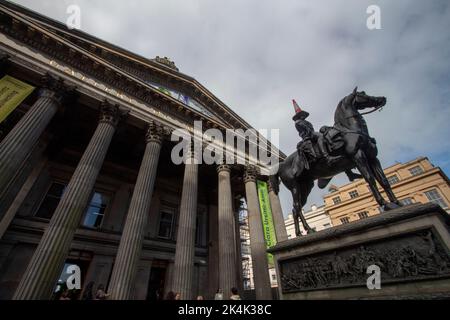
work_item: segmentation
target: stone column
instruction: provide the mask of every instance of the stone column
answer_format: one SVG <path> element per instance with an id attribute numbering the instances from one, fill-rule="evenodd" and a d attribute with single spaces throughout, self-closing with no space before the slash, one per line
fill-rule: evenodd
<path id="1" fill-rule="evenodd" d="M 268 184 L 269 198 L 271 206 L 272 214 L 276 235 L 277 242 L 281 242 L 287 240 L 288 238 L 283 214 L 279 197 L 275 192 L 271 183 L 269 182 Z"/>
<path id="2" fill-rule="evenodd" d="M 256 297 L 259 300 L 265 300 L 272 299 L 270 280 L 269 276 L 267 255 L 262 223 L 258 196 L 256 184 L 256 179 L 257 173 L 256 168 L 251 166 L 246 169 L 244 177 L 249 222 L 250 244 L 254 282 Z"/>
<path id="3" fill-rule="evenodd" d="M 193 299 L 193 284 L 194 268 L 195 246 L 196 221 L 197 211 L 198 174 L 198 166 L 195 153 L 191 152 L 186 161 L 181 202 L 179 216 L 174 265 L 172 285 L 172 291 L 181 293 L 181 299 L 186 300 Z"/>
<path id="4" fill-rule="evenodd" d="M 75 232 L 90 199 L 93 188 L 118 122 L 120 113 L 118 106 L 103 104 L 101 116 L 97 127 L 60 201 L 28 266 L 14 295 L 13 300 L 47 299 L 51 298 L 53 290 L 63 268 Z"/>
<path id="5" fill-rule="evenodd" d="M 150 122 L 146 137 L 146 147 L 134 189 L 126 220 L 113 270 L 109 287 L 109 291 L 111 295 L 111 299 L 122 300 L 129 300 L 134 298 L 134 282 L 140 259 L 141 253 L 153 192 L 161 146 L 162 128 L 153 122 Z"/>
<path id="6" fill-rule="evenodd" d="M 217 166 L 218 178 L 218 222 L 219 266 L 219 286 L 223 291 L 225 299 L 231 295 L 231 287 L 237 287 L 236 252 L 235 225 L 235 218 L 233 210 L 230 176 L 230 167 L 225 164 Z"/>
<path id="7" fill-rule="evenodd" d="M 61 102 L 65 88 L 62 80 L 56 80 L 47 76 L 45 79 L 45 87 L 40 89 L 37 100 L 4 139 L 0 142 L 0 195 L 6 190 L 11 181 L 14 177 L 31 151 L 33 147 L 42 134 L 53 117 L 61 106 Z"/>

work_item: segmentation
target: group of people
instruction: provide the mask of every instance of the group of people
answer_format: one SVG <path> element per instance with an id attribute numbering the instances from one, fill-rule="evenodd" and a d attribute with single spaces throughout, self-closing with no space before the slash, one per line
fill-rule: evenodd
<path id="1" fill-rule="evenodd" d="M 84 290 L 82 295 L 81 300 L 106 300 L 111 295 L 105 292 L 105 288 L 103 284 L 99 284 L 94 294 L 94 290 L 95 282 L 91 280 L 87 285 Z M 60 290 L 57 300 L 76 300 L 79 293 L 69 289 L 65 288 Z M 182 297 L 180 292 L 169 291 L 166 296 L 164 300 L 181 300 Z M 237 288 L 233 287 L 231 290 L 231 294 L 228 299 L 231 300 L 242 300 L 239 294 Z M 224 295 L 222 289 L 218 289 L 214 296 L 214 300 L 225 300 Z M 195 300 L 205 300 L 203 296 L 199 295 Z"/>
<path id="2" fill-rule="evenodd" d="M 87 285 L 83 292 L 83 294 L 81 298 L 81 300 L 106 300 L 109 296 L 111 294 L 106 293 L 105 288 L 103 284 L 98 284 L 97 289 L 94 294 L 94 289 L 95 283 L 96 282 L 92 281 L 87 284 Z M 80 292 L 74 292 L 74 290 L 70 290 L 67 288 L 60 290 L 60 294 L 58 300 L 76 300 L 79 293 Z M 75 290 L 78 291 L 80 290 Z"/>
<path id="3" fill-rule="evenodd" d="M 181 300 L 181 293 L 177 292 L 169 291 L 167 295 L 165 300 Z M 229 300 L 241 300 L 241 298 L 238 292 L 238 288 L 233 287 L 232 289 L 231 287 L 231 295 L 229 296 Z M 218 289 L 214 297 L 214 300 L 224 300 L 223 290 L 222 289 Z M 205 300 L 203 296 L 199 295 L 200 296 L 197 296 L 196 300 Z"/>

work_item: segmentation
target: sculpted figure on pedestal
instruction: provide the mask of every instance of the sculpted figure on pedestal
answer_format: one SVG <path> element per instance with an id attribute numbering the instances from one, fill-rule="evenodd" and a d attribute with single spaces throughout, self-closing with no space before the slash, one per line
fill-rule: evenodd
<path id="1" fill-rule="evenodd" d="M 297 236 L 301 236 L 298 219 L 300 218 L 305 229 L 309 233 L 314 232 L 307 223 L 301 211 L 314 185 L 314 181 L 318 179 L 318 186 L 323 189 L 335 175 L 345 172 L 351 181 L 356 178 L 364 177 L 377 203 L 386 210 L 399 207 L 400 203 L 394 194 L 385 175 L 377 157 L 378 153 L 375 139 L 370 136 L 367 125 L 362 115 L 381 109 L 386 103 L 386 98 L 367 95 L 364 91 L 358 92 L 356 87 L 352 93 L 343 98 L 337 106 L 334 117 L 335 124 L 331 127 L 323 126 L 319 132 L 314 131 L 313 125 L 306 119 L 310 114 L 302 109 L 293 101 L 296 113 L 293 118 L 296 127 L 302 140 L 297 146 L 297 151 L 288 156 L 284 161 L 280 163 L 276 174 L 269 177 L 275 192 L 278 193 L 280 179 L 287 188 L 291 191 L 293 199 L 293 208 L 295 227 Z M 386 193 L 389 203 L 384 199 L 377 187 L 377 181 Z M 357 168 L 361 175 L 352 172 L 352 168 Z M 367 112 L 360 113 L 364 109 L 371 109 Z"/>

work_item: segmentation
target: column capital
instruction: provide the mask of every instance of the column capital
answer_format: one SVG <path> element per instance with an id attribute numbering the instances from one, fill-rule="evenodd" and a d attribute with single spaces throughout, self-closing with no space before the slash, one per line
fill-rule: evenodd
<path id="1" fill-rule="evenodd" d="M 163 128 L 163 136 L 168 136 L 169 138 L 174 130 L 173 128 L 166 126 L 161 127 Z"/>
<path id="2" fill-rule="evenodd" d="M 217 172 L 219 173 L 223 171 L 231 172 L 231 166 L 227 164 L 223 163 L 222 164 L 218 164 L 216 168 Z"/>
<path id="3" fill-rule="evenodd" d="M 258 173 L 258 169 L 257 167 L 253 165 L 250 165 L 245 168 L 244 177 L 244 181 L 245 183 L 250 182 L 256 182 L 256 180 Z"/>
<path id="4" fill-rule="evenodd" d="M 159 123 L 152 120 L 148 123 L 146 135 L 146 141 L 147 143 L 151 142 L 155 142 L 160 144 L 162 143 L 163 133 L 163 127 Z"/>
<path id="5" fill-rule="evenodd" d="M 109 102 L 105 100 L 101 103 L 100 110 L 99 123 L 106 123 L 110 124 L 115 127 L 116 127 L 118 123 L 123 117 L 127 115 L 129 111 L 127 110 L 125 111 L 120 109 L 119 105 L 117 104 L 113 104 Z"/>
<path id="6" fill-rule="evenodd" d="M 41 77 L 40 81 L 41 83 L 41 87 L 39 91 L 39 96 L 42 97 L 48 98 L 53 100 L 59 104 L 61 104 L 63 100 L 67 100 L 72 99 L 76 97 L 76 87 L 72 85 L 66 83 L 63 78 L 54 76 L 49 73 L 47 73 Z"/>

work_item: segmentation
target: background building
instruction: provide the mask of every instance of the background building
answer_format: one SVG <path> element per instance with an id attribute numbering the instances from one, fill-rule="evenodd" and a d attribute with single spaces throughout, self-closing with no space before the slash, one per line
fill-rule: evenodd
<path id="1" fill-rule="evenodd" d="M 435 167 L 426 157 L 421 157 L 405 163 L 398 163 L 383 170 L 384 171 L 390 183 L 395 194 L 403 204 L 422 203 L 433 202 L 438 204 L 450 213 L 450 190 L 448 177 L 445 174 L 439 167 Z M 340 187 L 331 187 L 331 192 L 324 197 L 325 204 L 324 210 L 330 215 L 332 225 L 338 225 L 343 224 L 377 214 L 381 212 L 379 207 L 369 190 L 369 187 L 363 179 L 359 179 L 351 183 L 346 184 Z M 384 192 L 382 192 L 383 196 L 387 199 Z"/>
<path id="2" fill-rule="evenodd" d="M 310 227 L 316 231 L 319 231 L 328 228 L 332 227 L 331 218 L 325 210 L 325 206 L 323 205 L 320 206 L 312 205 L 309 211 L 304 211 L 304 216 L 306 220 Z M 293 215 L 289 214 L 285 222 L 286 229 L 289 240 L 296 237 L 295 233 L 295 229 Z M 306 231 L 304 230 L 303 226 L 300 221 L 300 228 L 303 235 L 306 235 Z"/>

